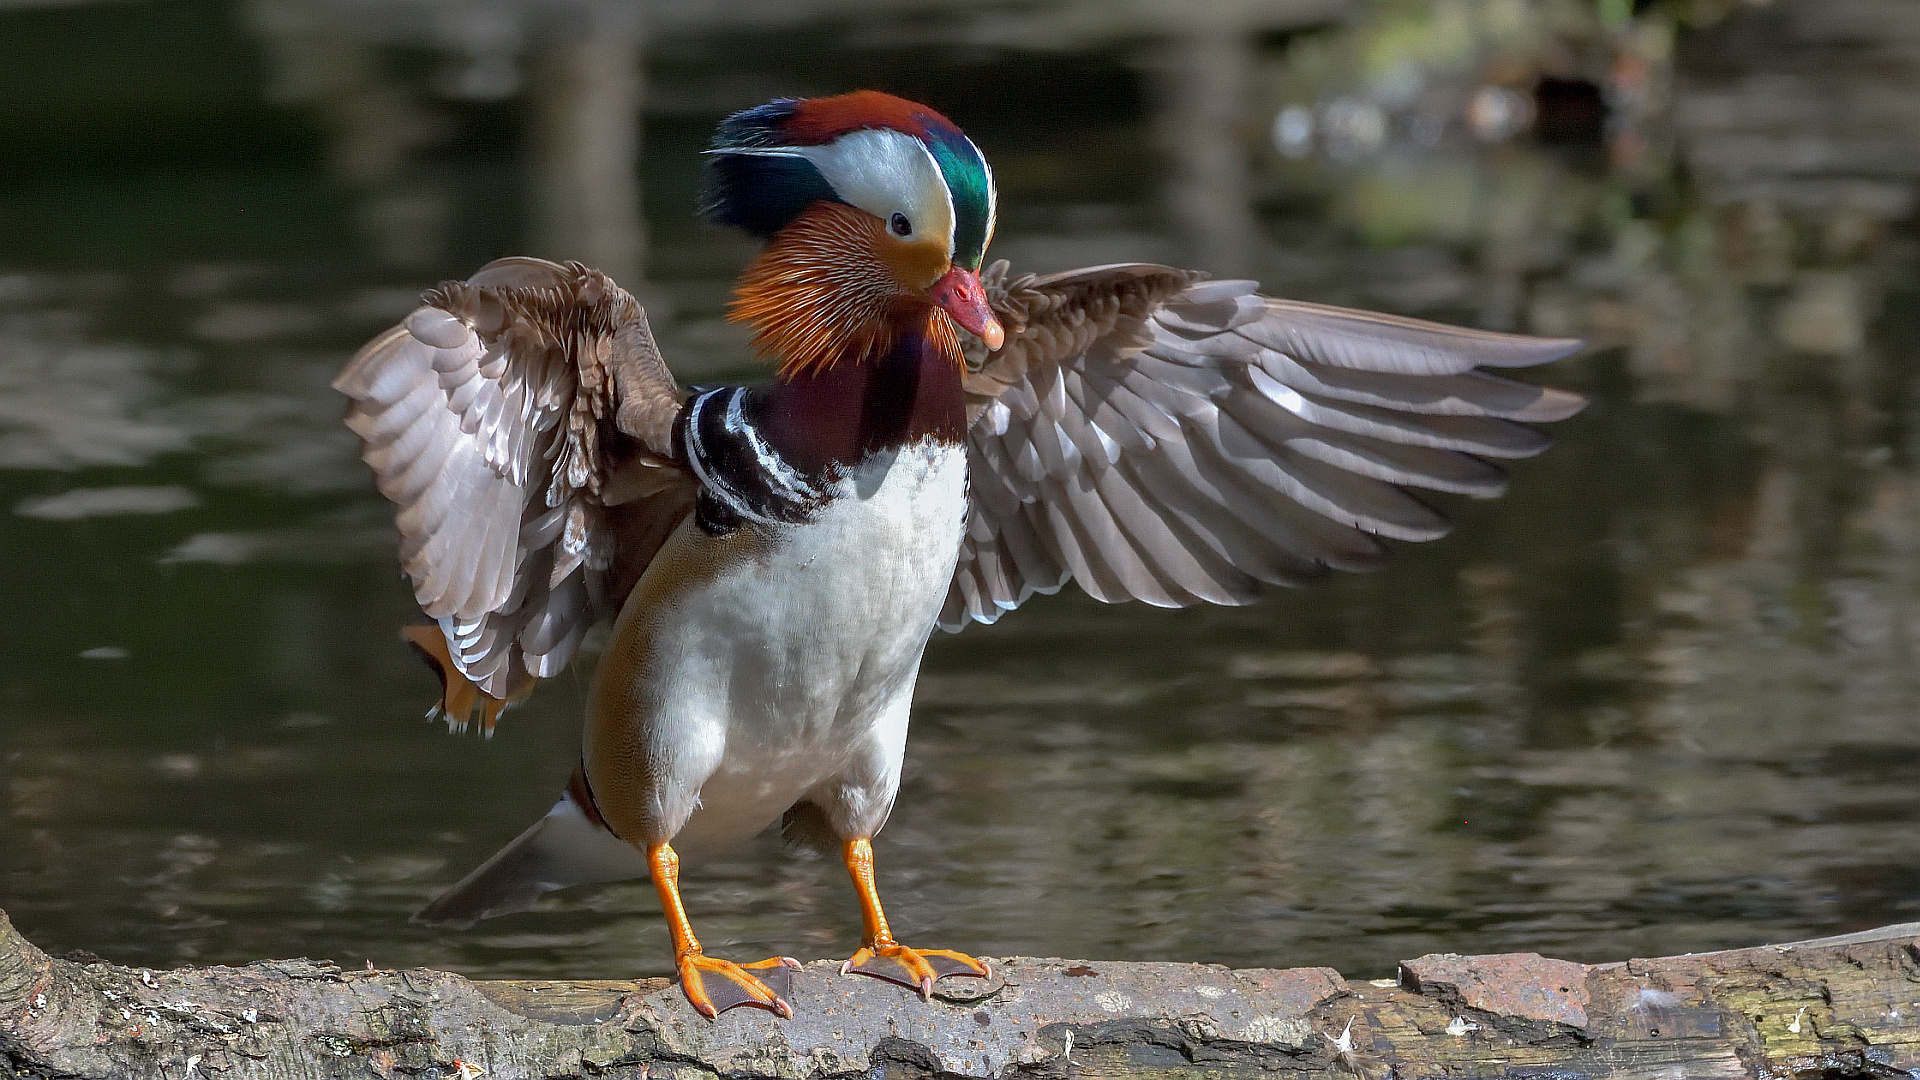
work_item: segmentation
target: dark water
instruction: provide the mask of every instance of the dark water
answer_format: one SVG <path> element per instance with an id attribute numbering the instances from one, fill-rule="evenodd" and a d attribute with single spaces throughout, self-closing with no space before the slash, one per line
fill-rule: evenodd
<path id="1" fill-rule="evenodd" d="M 642 34 L 625 23 L 587 35 L 515 21 L 512 5 L 451 22 L 431 4 L 372 9 L 288 2 L 248 5 L 122 4 L 0 13 L 0 645 L 0 906 L 42 946 L 153 966 L 301 955 L 492 974 L 616 977 L 666 969 L 666 938 L 645 883 L 558 894 L 539 911 L 452 934 L 410 926 L 405 916 L 549 806 L 576 755 L 582 675 L 558 678 L 487 743 L 421 723 L 434 683 L 394 637 L 413 609 L 394 565 L 386 508 L 368 483 L 326 383 L 357 344 L 405 311 L 421 286 L 520 250 L 627 265 L 673 362 L 694 380 L 745 369 L 742 339 L 720 321 L 728 280 L 750 249 L 692 221 L 697 149 L 717 115 L 775 94 L 878 85 L 932 99 L 968 128 L 996 165 L 1004 204 L 995 252 L 1033 270 L 1145 257 L 1258 275 L 1276 293 L 1596 340 L 1596 349 L 1542 376 L 1596 397 L 1498 503 L 1448 502 L 1462 526 L 1446 541 L 1403 549 L 1394 568 L 1242 608 L 1175 612 L 1044 597 L 996 626 L 938 638 L 928 655 L 899 806 L 878 845 L 883 894 L 903 939 L 979 952 L 1331 966 L 1366 977 L 1422 952 L 1528 950 L 1593 960 L 1786 940 L 1920 917 L 1920 496 L 1912 445 L 1920 292 L 1910 215 L 1920 79 L 1872 68 L 1899 124 L 1869 115 L 1870 141 L 1780 79 L 1754 89 L 1792 2 L 1671 37 L 1665 24 L 1595 24 L 1590 62 L 1615 109 L 1604 130 L 1541 97 L 1540 132 L 1492 144 L 1419 117 L 1476 91 L 1434 59 L 1424 91 L 1361 70 L 1391 36 L 1387 14 L 1316 34 L 1197 41 L 1139 25 L 1017 49 L 973 22 L 893 16 L 730 28 L 656 18 L 642 85 L 579 44 Z M 708 947 L 731 957 L 847 955 L 860 924 L 840 867 L 767 840 L 685 875 L 688 903 Z M 585 168 L 564 117 L 645 117 L 640 175 Z M 1261 135 L 1284 104 L 1335 102 L 1309 155 L 1291 160 Z M 1238 86 L 1245 104 L 1222 117 L 1212 79 Z M 1208 157 L 1217 146 L 1247 147 L 1245 168 Z"/>

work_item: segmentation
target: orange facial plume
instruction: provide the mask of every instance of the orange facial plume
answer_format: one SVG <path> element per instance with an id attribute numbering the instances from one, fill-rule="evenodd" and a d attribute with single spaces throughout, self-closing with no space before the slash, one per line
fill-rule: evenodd
<path id="1" fill-rule="evenodd" d="M 956 364 L 965 363 L 957 332 L 949 316 L 921 295 L 907 291 L 898 280 L 897 270 L 880 253 L 883 225 L 870 214 L 842 203 L 816 203 L 775 235 L 738 281 L 728 319 L 752 327 L 755 352 L 779 363 L 780 376 L 788 379 L 842 362 L 875 362 L 890 351 L 903 331 L 919 331 Z"/>

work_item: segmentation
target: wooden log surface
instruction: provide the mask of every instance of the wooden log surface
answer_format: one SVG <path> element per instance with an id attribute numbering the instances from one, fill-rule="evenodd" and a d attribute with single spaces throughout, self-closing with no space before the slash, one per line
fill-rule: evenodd
<path id="1" fill-rule="evenodd" d="M 192 1078 L 395 1077 L 656 1077 L 1197 1076 L 1486 1077 L 1573 1080 L 1608 1077 L 1920 1077 L 1920 922 L 1814 941 L 1590 966 L 1523 953 L 1487 956 L 1430 955 L 1401 963 L 1398 981 L 1350 982 L 1328 968 L 1234 970 L 1210 965 L 1011 958 L 994 961 L 992 980 L 947 980 L 933 1000 L 817 961 L 792 975 L 790 1021 L 742 1008 L 711 1022 L 698 1017 L 668 980 L 476 982 L 435 970 L 353 970 L 304 959 L 161 971 L 52 959 L 21 937 L 0 912 L 0 1067 L 16 1077 Z"/>

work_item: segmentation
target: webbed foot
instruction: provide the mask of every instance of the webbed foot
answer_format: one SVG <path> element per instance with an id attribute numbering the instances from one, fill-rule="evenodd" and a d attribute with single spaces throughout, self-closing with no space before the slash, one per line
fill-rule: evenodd
<path id="1" fill-rule="evenodd" d="M 791 971 L 802 966 L 795 958 L 779 957 L 744 965 L 694 952 L 681 955 L 677 964 L 683 990 L 695 1010 L 710 1020 L 735 1006 L 752 1005 L 768 1009 L 784 1019 L 792 1018 L 792 1009 L 785 996 L 791 992 Z"/>
<path id="2" fill-rule="evenodd" d="M 861 948 L 841 966 L 841 974 L 856 972 L 894 982 L 920 991 L 924 999 L 930 997 L 936 980 L 948 976 L 991 977 L 985 962 L 952 950 L 918 950 L 892 942 L 882 942 Z"/>

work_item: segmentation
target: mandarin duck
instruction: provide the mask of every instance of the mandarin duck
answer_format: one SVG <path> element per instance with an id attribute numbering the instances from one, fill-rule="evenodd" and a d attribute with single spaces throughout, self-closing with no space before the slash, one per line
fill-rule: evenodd
<path id="1" fill-rule="evenodd" d="M 778 989 L 792 958 L 742 965 L 704 954 L 678 893 L 679 858 L 741 841 L 776 823 L 837 842 L 864 911 L 864 943 L 842 967 L 931 993 L 936 978 L 989 973 L 970 955 L 895 942 L 875 888 L 872 845 L 897 795 L 915 678 L 931 631 L 989 622 L 1070 580 L 1102 602 L 1248 604 L 1269 588 L 1381 563 L 1384 538 L 1432 540 L 1449 524 L 1404 487 L 1491 497 L 1504 485 L 1496 460 L 1529 457 L 1546 444 L 1525 422 L 1562 420 L 1582 407 L 1582 397 L 1489 373 L 1563 358 L 1581 343 L 1481 331 L 1262 296 L 1253 284 L 1158 265 L 1128 264 L 1013 277 L 1003 261 L 981 269 L 996 217 L 993 173 L 974 143 L 935 110 L 875 91 L 772 102 L 725 119 L 711 147 L 703 213 L 766 243 L 739 279 L 730 313 L 778 370 L 770 385 L 683 392 L 659 355 L 640 304 L 604 275 L 580 265 L 510 257 L 425 293 L 423 306 L 361 350 L 337 380 L 381 491 L 396 505 L 402 562 L 430 624 L 407 631 L 442 675 L 444 716 L 491 730 L 502 709 L 566 667 L 596 621 L 614 620 L 589 691 L 580 764 L 549 813 L 421 912 L 423 922 L 460 925 L 525 908 L 544 890 L 650 876 L 664 910 L 683 992 L 703 1016 L 747 1003 L 791 1015 Z"/>

